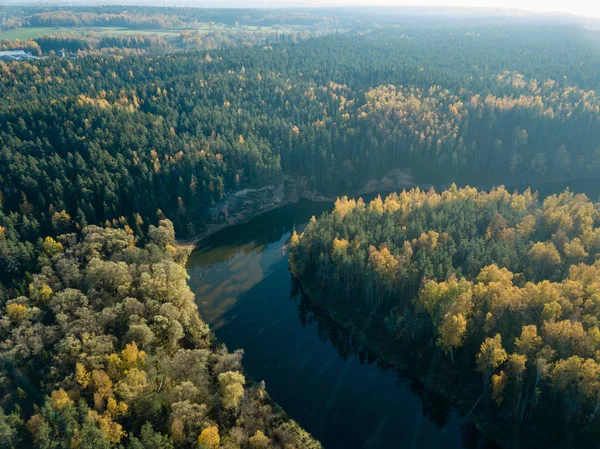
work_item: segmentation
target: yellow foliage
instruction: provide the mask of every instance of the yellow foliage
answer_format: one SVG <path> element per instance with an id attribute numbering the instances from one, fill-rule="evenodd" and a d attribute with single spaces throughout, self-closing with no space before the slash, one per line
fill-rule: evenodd
<path id="1" fill-rule="evenodd" d="M 492 283 L 499 283 L 505 286 L 512 286 L 513 274 L 512 272 L 505 268 L 499 268 L 497 265 L 493 264 L 483 268 L 477 277 L 477 282 L 487 285 L 489 285 Z"/>
<path id="2" fill-rule="evenodd" d="M 296 231 L 294 230 L 291 236 L 290 241 L 290 245 L 293 247 L 295 247 L 299 245 L 300 241 L 300 239 Z"/>
<path id="3" fill-rule="evenodd" d="M 27 314 L 29 309 L 24 305 L 15 303 L 11 303 L 6 306 L 6 311 L 7 315 L 12 321 L 17 322 L 21 322 L 27 318 Z"/>
<path id="4" fill-rule="evenodd" d="M 218 378 L 220 389 L 222 403 L 224 408 L 229 409 L 236 409 L 238 406 L 240 401 L 244 394 L 244 390 L 243 386 L 245 382 L 244 376 L 240 373 L 236 371 L 231 371 L 219 374 Z"/>
<path id="5" fill-rule="evenodd" d="M 73 407 L 74 403 L 73 400 L 71 400 L 66 391 L 62 389 L 52 391 L 51 396 L 51 403 L 54 408 L 58 410 L 61 410 L 68 405 Z"/>
<path id="6" fill-rule="evenodd" d="M 113 384 L 110 378 L 107 373 L 103 370 L 93 370 L 91 377 L 92 385 L 101 398 L 106 398 L 112 395 L 113 391 Z"/>
<path id="7" fill-rule="evenodd" d="M 497 334 L 492 338 L 487 337 L 481 345 L 480 351 L 477 355 L 476 360 L 478 370 L 484 374 L 491 375 L 494 369 L 495 369 L 507 360 L 508 356 L 502 345 L 501 334 Z"/>
<path id="8" fill-rule="evenodd" d="M 90 374 L 80 362 L 76 363 L 75 372 L 75 379 L 76 381 L 81 387 L 86 388 L 90 382 L 91 376 Z"/>
<path id="9" fill-rule="evenodd" d="M 369 257 L 369 261 L 372 267 L 376 270 L 385 278 L 391 279 L 394 278 L 399 264 L 398 260 L 392 255 L 387 247 L 382 247 L 378 250 L 372 248 Z"/>
<path id="10" fill-rule="evenodd" d="M 384 209 L 383 202 L 380 195 L 377 196 L 377 197 L 372 200 L 369 204 L 369 210 L 379 215 L 383 214 Z"/>
<path id="11" fill-rule="evenodd" d="M 267 449 L 270 445 L 271 441 L 261 430 L 257 430 L 253 436 L 248 439 L 249 444 L 252 449 Z"/>
<path id="12" fill-rule="evenodd" d="M 146 352 L 138 350 L 137 343 L 133 342 L 126 345 L 125 349 L 121 351 L 121 357 L 123 364 L 124 369 L 138 368 L 139 364 L 144 362 L 146 358 Z"/>
<path id="13" fill-rule="evenodd" d="M 125 377 L 117 383 L 117 391 L 122 398 L 127 401 L 131 401 L 140 396 L 147 384 L 147 376 L 146 372 L 137 368 L 133 368 L 125 371 Z"/>
<path id="14" fill-rule="evenodd" d="M 334 238 L 332 245 L 332 256 L 340 256 L 344 254 L 349 244 L 348 240 Z"/>
<path id="15" fill-rule="evenodd" d="M 335 203 L 334 209 L 334 213 L 336 213 L 339 217 L 343 219 L 347 214 L 351 212 L 356 208 L 357 204 L 356 200 L 352 199 L 347 199 L 349 197 L 345 196 L 337 199 Z"/>
<path id="16" fill-rule="evenodd" d="M 33 284 L 29 284 L 29 296 L 33 299 L 41 302 L 47 304 L 50 300 L 53 294 L 51 287 L 44 283 L 41 287 L 37 287 Z"/>
<path id="17" fill-rule="evenodd" d="M 581 370 L 582 378 L 578 385 L 579 391 L 587 398 L 592 399 L 595 403 L 600 395 L 600 366 L 594 359 L 588 359 L 581 365 Z"/>
<path id="18" fill-rule="evenodd" d="M 498 374 L 493 375 L 491 380 L 492 384 L 492 397 L 499 406 L 503 400 L 503 393 L 507 385 L 507 377 L 503 370 Z"/>
<path id="19" fill-rule="evenodd" d="M 589 254 L 586 252 L 584 246 L 579 238 L 575 238 L 570 242 L 568 242 L 564 245 L 563 250 L 564 255 L 572 262 L 578 262 L 588 257 Z"/>
<path id="20" fill-rule="evenodd" d="M 421 234 L 418 239 L 413 239 L 412 246 L 419 249 L 429 248 L 434 249 L 437 247 L 439 239 L 439 233 L 435 231 L 431 230 L 426 233 Z"/>
<path id="21" fill-rule="evenodd" d="M 123 363 L 121 359 L 118 354 L 113 353 L 106 357 L 107 364 L 106 365 L 107 370 L 111 378 L 117 378 L 123 370 Z"/>
<path id="22" fill-rule="evenodd" d="M 50 257 L 51 257 L 63 251 L 63 247 L 61 243 L 60 242 L 56 242 L 52 237 L 46 237 L 43 242 L 42 246 L 43 246 L 44 253 Z"/>
<path id="23" fill-rule="evenodd" d="M 561 260 L 560 255 L 553 243 L 549 242 L 536 242 L 530 250 L 528 254 L 532 261 L 549 265 L 556 265 L 560 264 Z"/>
<path id="24" fill-rule="evenodd" d="M 53 290 L 47 284 L 43 284 L 39 291 L 40 299 L 41 297 L 42 302 L 47 303 L 51 297 L 53 293 Z"/>
<path id="25" fill-rule="evenodd" d="M 119 423 L 113 421 L 110 415 L 106 413 L 102 415 L 98 414 L 96 411 L 90 410 L 88 413 L 88 418 L 96 422 L 99 426 L 101 431 L 104 436 L 110 443 L 114 444 L 118 444 L 121 440 L 126 434 L 122 427 Z"/>
<path id="26" fill-rule="evenodd" d="M 543 344 L 542 338 L 537 334 L 537 329 L 536 325 L 528 325 L 522 327 L 522 331 L 520 337 L 515 338 L 515 347 L 518 352 L 522 354 L 526 355 L 531 358 L 536 354 Z"/>
<path id="27" fill-rule="evenodd" d="M 177 253 L 177 248 L 174 246 L 170 244 L 166 244 L 165 248 L 172 257 L 175 257 Z"/>
<path id="28" fill-rule="evenodd" d="M 107 402 L 107 410 L 110 415 L 115 418 L 125 415 L 127 412 L 128 408 L 127 404 L 121 401 L 117 402 L 114 398 L 110 397 Z"/>
<path id="29" fill-rule="evenodd" d="M 517 226 L 517 230 L 518 228 L 520 234 L 524 236 L 528 236 L 532 234 L 533 233 L 535 229 L 536 221 L 535 217 L 532 215 L 528 215 L 522 218 L 520 225 L 519 223 Z"/>
<path id="30" fill-rule="evenodd" d="M 204 429 L 201 433 L 198 438 L 198 442 L 203 445 L 210 449 L 218 449 L 220 443 L 220 439 L 219 430 L 217 426 L 211 426 Z"/>
<path id="31" fill-rule="evenodd" d="M 384 202 L 384 208 L 385 212 L 391 214 L 395 212 L 401 208 L 400 202 L 399 202 L 397 194 L 394 193 L 387 196 Z"/>
<path id="32" fill-rule="evenodd" d="M 448 313 L 444 318 L 438 330 L 439 334 L 438 343 L 444 350 L 446 352 L 450 351 L 454 348 L 461 346 L 466 334 L 467 326 L 467 321 L 461 312 L 455 315 Z"/>

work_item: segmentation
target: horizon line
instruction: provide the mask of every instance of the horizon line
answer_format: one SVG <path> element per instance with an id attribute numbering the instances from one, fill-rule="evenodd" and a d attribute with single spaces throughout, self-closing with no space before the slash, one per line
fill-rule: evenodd
<path id="1" fill-rule="evenodd" d="M 283 4 L 271 5 L 268 0 L 246 5 L 233 4 L 223 5 L 217 3 L 204 5 L 192 0 L 187 1 L 167 0 L 159 4 L 151 1 L 135 0 L 94 1 L 78 0 L 63 1 L 59 0 L 39 1 L 22 1 L 0 0 L 0 7 L 67 7 L 140 6 L 162 8 L 187 8 L 210 9 L 237 10 L 311 10 L 338 9 L 414 9 L 432 13 L 441 11 L 464 12 L 510 16 L 549 17 L 562 17 L 566 18 L 595 20 L 600 19 L 600 15 L 587 15 L 582 13 L 553 10 L 542 10 L 527 8 L 481 5 L 456 5 L 434 4 L 425 5 L 414 3 L 406 3 L 401 1 L 396 3 L 388 2 L 364 5 L 348 1 L 344 3 L 320 3 L 308 5 L 294 4 Z M 231 3 L 238 3 L 235 0 Z"/>

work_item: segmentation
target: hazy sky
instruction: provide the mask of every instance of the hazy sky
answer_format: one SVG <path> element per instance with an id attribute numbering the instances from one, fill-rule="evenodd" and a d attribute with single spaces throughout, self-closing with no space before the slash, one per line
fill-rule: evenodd
<path id="1" fill-rule="evenodd" d="M 39 4 L 141 4 L 172 6 L 225 7 L 268 7 L 279 8 L 283 7 L 356 6 L 403 6 L 436 7 L 489 8 L 505 10 L 522 10 L 533 12 L 572 14 L 596 18 L 600 18 L 600 0 L 39 0 Z M 23 4 L 31 4 L 33 0 L 0 0 L 0 5 Z"/>
<path id="2" fill-rule="evenodd" d="M 391 5 L 434 6 L 457 7 L 476 7 L 510 9 L 518 9 L 530 11 L 567 13 L 600 18 L 600 0 L 226 0 L 221 4 L 229 6 L 243 5 L 250 6 L 271 6 L 275 7 L 288 6 L 345 6 L 349 5 L 362 6 Z"/>

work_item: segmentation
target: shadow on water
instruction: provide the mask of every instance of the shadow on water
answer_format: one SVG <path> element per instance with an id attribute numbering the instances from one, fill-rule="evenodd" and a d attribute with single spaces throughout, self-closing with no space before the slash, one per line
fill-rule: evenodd
<path id="1" fill-rule="evenodd" d="M 291 416 L 323 443 L 326 449 L 349 448 L 398 448 L 481 449 L 490 447 L 444 398 L 430 391 L 417 381 L 403 376 L 381 364 L 325 312 L 312 306 L 310 300 L 302 295 L 289 272 L 285 244 L 295 227 L 332 208 L 333 204 L 302 201 L 267 213 L 247 223 L 225 229 L 207 238 L 188 260 L 189 283 L 196 296 L 201 314 L 220 340 L 231 349 L 244 348 L 244 367 L 255 381 L 265 380 L 269 393 Z M 565 186 L 557 184 L 540 189 L 540 197 L 563 190 Z M 593 201 L 600 189 L 589 192 Z M 572 191 L 578 192 L 583 190 L 574 185 Z"/>
<path id="2" fill-rule="evenodd" d="M 245 348 L 244 366 L 254 380 L 264 380 L 271 395 L 295 419 L 323 443 L 326 448 L 346 448 L 350 447 L 379 448 L 405 447 L 410 448 L 470 448 L 483 447 L 482 440 L 471 426 L 463 426 L 463 420 L 444 398 L 426 389 L 417 381 L 403 377 L 381 364 L 353 338 L 351 334 L 339 326 L 322 311 L 311 307 L 310 301 L 299 293 L 287 271 L 287 261 L 284 257 L 273 265 L 262 280 L 239 296 L 236 306 L 225 312 L 221 318 L 224 323 L 217 331 L 217 337 L 228 344 L 230 349 Z"/>
<path id="3" fill-rule="evenodd" d="M 332 209 L 333 204 L 329 202 L 314 202 L 306 200 L 301 200 L 296 203 L 286 205 L 267 212 L 256 218 L 245 223 L 234 225 L 216 233 L 203 240 L 199 248 L 192 254 L 192 258 L 199 254 L 201 255 L 212 252 L 216 249 L 220 249 L 216 255 L 220 257 L 219 261 L 228 260 L 222 257 L 232 256 L 239 250 L 247 252 L 253 251 L 267 245 L 278 241 L 285 233 L 291 233 L 297 224 L 305 222 L 313 215 L 318 216 Z M 201 257 L 202 262 L 211 264 L 212 260 Z"/>
<path id="4" fill-rule="evenodd" d="M 231 349 L 244 348 L 244 367 L 254 380 L 265 380 L 269 393 L 289 414 L 324 444 L 326 449 L 345 448 L 445 448 L 449 449 L 481 447 L 481 439 L 471 427 L 463 425 L 463 420 L 443 398 L 427 390 L 416 381 L 402 377 L 378 363 L 374 357 L 362 348 L 350 334 L 334 322 L 321 310 L 312 308 L 309 301 L 300 295 L 288 270 L 287 255 L 282 253 L 282 247 L 290 234 L 285 232 L 275 243 L 261 245 L 262 250 L 246 253 L 239 251 L 226 261 L 204 266 L 200 280 L 193 274 L 191 284 L 199 299 L 201 313 L 215 331 L 217 338 Z M 191 273 L 198 269 L 190 265 Z"/>

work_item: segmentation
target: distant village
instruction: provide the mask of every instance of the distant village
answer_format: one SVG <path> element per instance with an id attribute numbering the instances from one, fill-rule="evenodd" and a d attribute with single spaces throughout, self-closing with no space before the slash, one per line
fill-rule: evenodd
<path id="1" fill-rule="evenodd" d="M 0 51 L 0 61 L 24 61 L 36 59 L 40 59 L 38 57 L 34 56 L 29 52 L 21 50 L 16 50 L 12 51 Z"/>
<path id="2" fill-rule="evenodd" d="M 10 62 L 13 61 L 26 61 L 40 59 L 40 56 L 35 56 L 30 52 L 22 50 L 12 50 L 10 51 L 0 51 L 0 61 Z M 61 49 L 56 52 L 56 57 L 64 58 L 77 59 L 77 53 L 71 52 Z M 53 53 L 51 51 L 51 56 Z"/>

